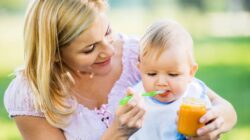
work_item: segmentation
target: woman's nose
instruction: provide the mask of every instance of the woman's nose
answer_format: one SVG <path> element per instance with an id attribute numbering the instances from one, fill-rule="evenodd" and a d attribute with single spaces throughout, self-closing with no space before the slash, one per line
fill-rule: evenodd
<path id="1" fill-rule="evenodd" d="M 104 58 L 108 57 L 113 56 L 115 52 L 114 48 L 111 43 L 105 40 L 104 40 L 101 45 L 102 45 L 101 48 L 100 52 L 99 57 Z"/>

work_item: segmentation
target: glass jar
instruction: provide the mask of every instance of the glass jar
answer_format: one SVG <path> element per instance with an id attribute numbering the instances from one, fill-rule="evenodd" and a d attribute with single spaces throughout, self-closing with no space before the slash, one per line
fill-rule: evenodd
<path id="1" fill-rule="evenodd" d="M 196 136 L 197 134 L 197 129 L 205 125 L 201 123 L 200 124 L 199 120 L 206 112 L 206 108 L 205 104 L 202 100 L 194 98 L 184 98 L 179 110 L 179 115 L 177 127 L 178 128 L 178 132 L 186 136 Z"/>

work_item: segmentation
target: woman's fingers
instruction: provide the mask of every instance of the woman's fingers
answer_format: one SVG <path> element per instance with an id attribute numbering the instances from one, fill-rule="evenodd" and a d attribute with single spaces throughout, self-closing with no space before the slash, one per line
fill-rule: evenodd
<path id="1" fill-rule="evenodd" d="M 140 124 L 137 122 L 142 119 L 145 113 L 145 110 L 142 108 L 141 108 L 139 104 L 134 105 L 136 106 L 129 104 L 127 104 L 127 105 L 119 107 L 117 111 L 116 115 L 119 120 L 120 124 L 123 126 L 125 125 L 129 127 L 136 127 L 136 124 Z"/>
<path id="2" fill-rule="evenodd" d="M 214 131 L 205 135 L 201 136 L 193 137 L 191 137 L 187 140 L 218 140 L 220 137 L 219 133 L 220 135 L 220 130 L 215 130 L 217 131 Z"/>
<path id="3" fill-rule="evenodd" d="M 118 128 L 119 132 L 126 136 L 130 136 L 140 128 L 142 123 L 145 112 L 145 110 L 140 107 L 138 103 L 136 106 L 133 106 L 129 104 L 128 104 L 123 107 L 125 108 L 121 108 L 121 110 L 123 109 L 127 111 L 119 111 L 124 113 L 125 114 L 120 114 L 116 116 L 118 124 Z M 126 108 L 124 107 L 129 106 Z"/>
<path id="4" fill-rule="evenodd" d="M 134 116 L 140 112 L 140 108 L 136 106 L 133 108 L 128 112 L 120 116 L 120 121 L 121 125 L 128 125 L 131 120 Z"/>
<path id="5" fill-rule="evenodd" d="M 119 116 L 128 112 L 134 108 L 134 106 L 130 104 L 126 104 L 128 105 L 120 106 L 119 106 L 116 112 L 116 116 Z"/>
<path id="6" fill-rule="evenodd" d="M 127 104 L 123 106 L 119 106 L 118 110 L 116 111 L 116 115 L 119 116 L 121 114 L 126 114 L 124 113 L 131 111 L 129 110 L 133 109 L 134 105 L 135 107 L 137 103 L 135 100 L 133 103 L 127 103 Z M 127 89 L 126 96 L 132 95 L 133 97 L 134 93 L 134 90 L 133 92 L 132 88 L 128 87 Z"/>
<path id="7" fill-rule="evenodd" d="M 216 119 L 218 117 L 218 113 L 214 108 L 209 110 L 208 110 L 206 114 L 201 117 L 200 122 L 201 123 L 207 124 L 208 123 L 212 120 Z"/>
<path id="8" fill-rule="evenodd" d="M 213 121 L 209 123 L 203 127 L 197 130 L 197 134 L 200 136 L 205 135 L 203 134 L 209 133 L 216 130 L 221 128 L 221 127 L 224 123 L 224 119 L 221 117 L 216 118 L 214 121 Z"/>
<path id="9" fill-rule="evenodd" d="M 219 128 L 223 125 L 224 121 L 225 120 L 221 117 L 217 117 L 219 116 L 219 112 L 214 108 L 213 108 L 209 110 L 208 111 L 205 115 L 203 115 L 200 120 L 201 123 L 205 123 L 206 125 L 203 127 L 199 129 L 198 129 L 197 133 L 200 137 L 201 136 L 205 134 L 215 130 Z"/>
<path id="10" fill-rule="evenodd" d="M 142 125 L 143 119 L 145 112 L 145 111 L 142 107 L 141 103 L 140 96 L 134 93 L 134 91 L 130 88 L 128 88 L 127 91 L 127 95 L 131 95 L 133 96 L 128 103 L 128 104 L 121 106 L 120 105 L 118 109 L 116 112 L 116 125 L 119 131 L 122 135 L 130 136 L 131 135 L 139 129 Z"/>
<path id="11" fill-rule="evenodd" d="M 145 110 L 141 109 L 140 109 L 138 113 L 132 118 L 131 119 L 128 124 L 129 127 L 135 127 L 140 128 L 142 124 L 143 117 L 145 113 Z"/>
<path id="12" fill-rule="evenodd" d="M 206 125 L 201 128 L 200 127 L 197 131 L 198 136 L 196 137 L 192 137 L 188 139 L 191 140 L 215 140 L 219 139 L 221 132 L 222 126 L 224 123 L 224 119 L 220 116 L 218 110 L 217 112 L 216 108 L 211 108 L 213 109 L 208 110 L 206 114 L 201 117 L 200 121 L 201 123 L 205 123 Z"/>

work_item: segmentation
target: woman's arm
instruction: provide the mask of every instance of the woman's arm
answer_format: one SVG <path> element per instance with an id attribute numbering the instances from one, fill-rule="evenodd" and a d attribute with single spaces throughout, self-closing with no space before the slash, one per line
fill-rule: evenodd
<path id="1" fill-rule="evenodd" d="M 210 89 L 209 88 L 208 95 L 213 107 L 209 110 L 208 111 L 200 120 L 201 123 L 205 123 L 207 125 L 197 130 L 198 137 L 193 137 L 192 140 L 205 139 L 211 140 L 214 139 L 218 139 L 220 135 L 221 134 L 226 132 L 233 128 L 237 121 L 237 116 L 234 107 L 227 101 Z"/>
<path id="2" fill-rule="evenodd" d="M 46 140 L 66 140 L 63 133 L 60 129 L 53 127 L 47 122 L 45 118 L 29 116 L 15 116 L 14 119 L 21 134 L 24 140 Z"/>

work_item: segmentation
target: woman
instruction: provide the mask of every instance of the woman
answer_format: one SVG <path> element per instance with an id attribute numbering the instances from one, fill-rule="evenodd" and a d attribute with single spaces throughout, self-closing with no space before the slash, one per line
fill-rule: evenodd
<path id="1" fill-rule="evenodd" d="M 5 94 L 5 105 L 10 116 L 13 117 L 24 139 L 32 139 L 39 140 L 41 139 L 62 140 L 66 139 L 73 140 L 79 139 L 84 140 L 101 139 L 106 140 L 128 139 L 128 137 L 141 127 L 143 118 L 145 112 L 138 104 L 118 107 L 118 101 L 126 95 L 127 87 L 132 86 L 140 80 L 140 77 L 136 67 L 138 55 L 138 40 L 121 35 L 113 35 L 110 25 L 104 12 L 106 5 L 105 1 L 101 0 L 36 0 L 31 4 L 26 17 L 24 38 L 25 42 L 25 68 L 16 73 L 16 77 L 9 86 Z M 199 130 L 201 136 L 193 139 L 216 139 L 222 133 L 231 129 L 236 121 L 236 115 L 232 106 L 226 101 L 211 91 L 208 94 L 214 106 L 204 117 L 204 122 L 211 122 Z"/>

